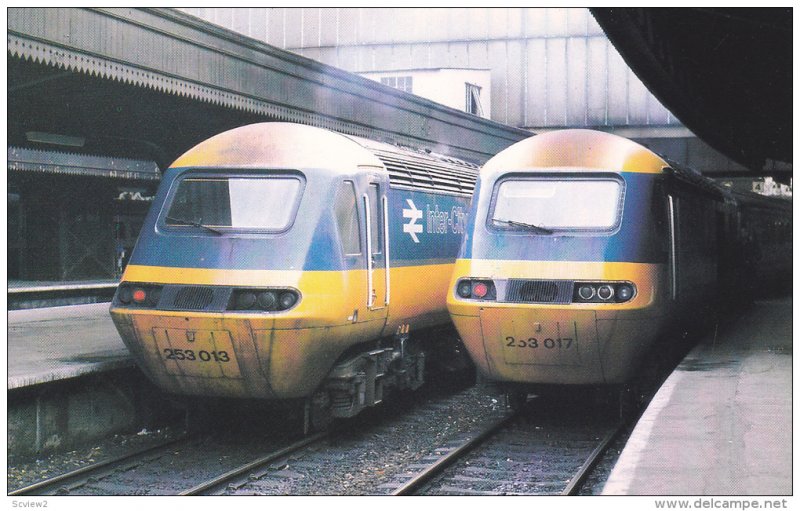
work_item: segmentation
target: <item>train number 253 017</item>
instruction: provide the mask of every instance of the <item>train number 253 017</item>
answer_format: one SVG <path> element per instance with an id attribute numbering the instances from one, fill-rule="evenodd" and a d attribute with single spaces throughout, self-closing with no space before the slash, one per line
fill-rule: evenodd
<path id="1" fill-rule="evenodd" d="M 171 360 L 183 360 L 194 361 L 198 360 L 204 362 L 212 361 L 219 362 L 230 362 L 230 357 L 226 351 L 212 351 L 200 350 L 196 352 L 190 349 L 174 349 L 166 348 L 163 350 L 166 359 Z"/>
<path id="2" fill-rule="evenodd" d="M 508 347 L 526 348 L 563 349 L 568 349 L 572 346 L 573 340 L 572 338 L 536 338 L 532 337 L 525 339 L 520 339 L 510 336 L 505 338 L 507 348 Z"/>

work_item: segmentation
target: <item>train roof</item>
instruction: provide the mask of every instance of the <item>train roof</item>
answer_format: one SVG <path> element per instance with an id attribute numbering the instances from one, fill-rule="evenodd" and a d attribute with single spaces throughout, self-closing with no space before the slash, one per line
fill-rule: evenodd
<path id="1" fill-rule="evenodd" d="M 793 206 L 792 201 L 784 198 L 766 196 L 752 192 L 747 191 L 731 190 L 731 194 L 738 204 L 744 207 L 753 208 L 766 209 L 776 211 L 780 211 L 787 215 L 791 218 L 793 211 Z"/>
<path id="2" fill-rule="evenodd" d="M 397 187 L 463 195 L 471 195 L 477 178 L 478 166 L 458 159 L 430 152 L 401 147 L 360 137 L 342 134 L 326 129 L 301 124 L 277 122 L 266 122 L 243 126 L 216 135 L 198 144 L 179 157 L 170 167 L 261 168 L 268 162 L 270 167 L 282 167 L 296 169 L 311 168 L 326 169 L 334 173 L 351 174 L 359 167 L 368 167 L 388 172 L 391 185 Z"/>
<path id="3" fill-rule="evenodd" d="M 486 163 L 481 170 L 482 174 L 513 170 L 537 170 L 546 169 L 552 172 L 586 170 L 647 173 L 663 173 L 670 164 L 648 148 L 623 137 L 604 132 L 582 129 L 570 129 L 554 131 L 534 136 L 516 143 L 497 154 Z"/>
<path id="4" fill-rule="evenodd" d="M 473 192 L 479 169 L 478 165 L 444 155 L 431 152 L 400 147 L 385 143 L 359 137 L 351 137 L 375 154 L 384 165 L 389 175 L 390 184 L 394 187 L 470 196 Z"/>
<path id="5" fill-rule="evenodd" d="M 276 122 L 266 122 L 247 125 L 220 133 L 201 142 L 180 156 L 170 167 L 261 168 L 267 165 L 271 167 L 300 168 L 324 168 L 343 173 L 351 173 L 359 166 L 367 166 L 382 167 L 380 160 L 362 146 L 349 138 L 329 130 L 300 124 Z"/>
<path id="6" fill-rule="evenodd" d="M 532 137 L 516 143 L 489 160 L 482 169 L 481 173 L 491 174 L 529 170 L 553 172 L 595 171 L 602 172 L 625 172 L 669 175 L 693 187 L 697 190 L 723 200 L 735 200 L 728 189 L 696 171 L 661 156 L 645 146 L 620 136 L 604 132 L 582 129 L 554 131 Z"/>

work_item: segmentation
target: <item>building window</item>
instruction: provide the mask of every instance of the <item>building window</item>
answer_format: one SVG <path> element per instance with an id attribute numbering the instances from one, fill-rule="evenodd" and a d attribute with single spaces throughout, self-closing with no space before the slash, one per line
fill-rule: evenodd
<path id="1" fill-rule="evenodd" d="M 480 98 L 481 87 L 466 82 L 466 104 L 465 111 L 468 113 L 483 117 L 483 113 Z"/>
<path id="2" fill-rule="evenodd" d="M 404 92 L 413 93 L 412 88 L 412 76 L 399 76 L 395 77 L 382 77 L 380 80 L 382 84 L 394 88 L 404 91 Z"/>

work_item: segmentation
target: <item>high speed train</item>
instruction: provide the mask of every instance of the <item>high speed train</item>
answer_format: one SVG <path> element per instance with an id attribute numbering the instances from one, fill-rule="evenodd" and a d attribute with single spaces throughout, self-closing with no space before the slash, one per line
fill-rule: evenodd
<path id="1" fill-rule="evenodd" d="M 658 339 L 714 314 L 721 302 L 730 297 L 750 297 L 769 282 L 768 276 L 791 274 L 791 203 L 733 191 L 665 159 L 641 145 L 612 134 L 588 130 L 562 130 L 521 140 L 490 159 L 481 169 L 462 246 L 449 287 L 447 305 L 457 329 L 471 357 L 482 374 L 505 385 L 512 404 L 519 404 L 527 393 L 553 386 L 597 386 L 608 388 L 627 383 Z"/>
<path id="2" fill-rule="evenodd" d="M 466 366 L 470 364 L 458 339 L 425 334 L 451 322 L 445 305 L 449 279 L 467 221 L 467 209 L 477 175 L 477 166 L 457 159 L 298 124 L 259 123 L 227 131 L 202 142 L 178 158 L 165 173 L 109 311 L 122 338 L 144 372 L 163 389 L 178 394 L 303 401 L 312 427 L 321 427 L 329 417 L 348 417 L 381 400 L 388 389 L 417 388 L 423 383 L 426 362 L 435 359 Z"/>

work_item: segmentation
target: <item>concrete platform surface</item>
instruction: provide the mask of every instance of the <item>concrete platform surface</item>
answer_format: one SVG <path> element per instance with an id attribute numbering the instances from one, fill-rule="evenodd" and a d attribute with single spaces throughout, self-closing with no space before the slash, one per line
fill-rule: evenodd
<path id="1" fill-rule="evenodd" d="M 72 291 L 96 289 L 115 289 L 119 284 L 119 279 L 108 279 L 104 280 L 66 281 L 7 281 L 7 290 L 9 294 L 40 292 L 67 291 Z"/>
<path id="2" fill-rule="evenodd" d="M 731 324 L 722 326 L 693 349 L 661 387 L 634 429 L 604 488 L 603 494 L 616 495 L 792 495 L 792 299 L 758 301 Z"/>
<path id="3" fill-rule="evenodd" d="M 114 326 L 108 311 L 110 303 L 91 304 L 12 311 L 8 311 L 8 390 L 36 384 L 122 367 L 132 366 L 133 362 Z"/>

